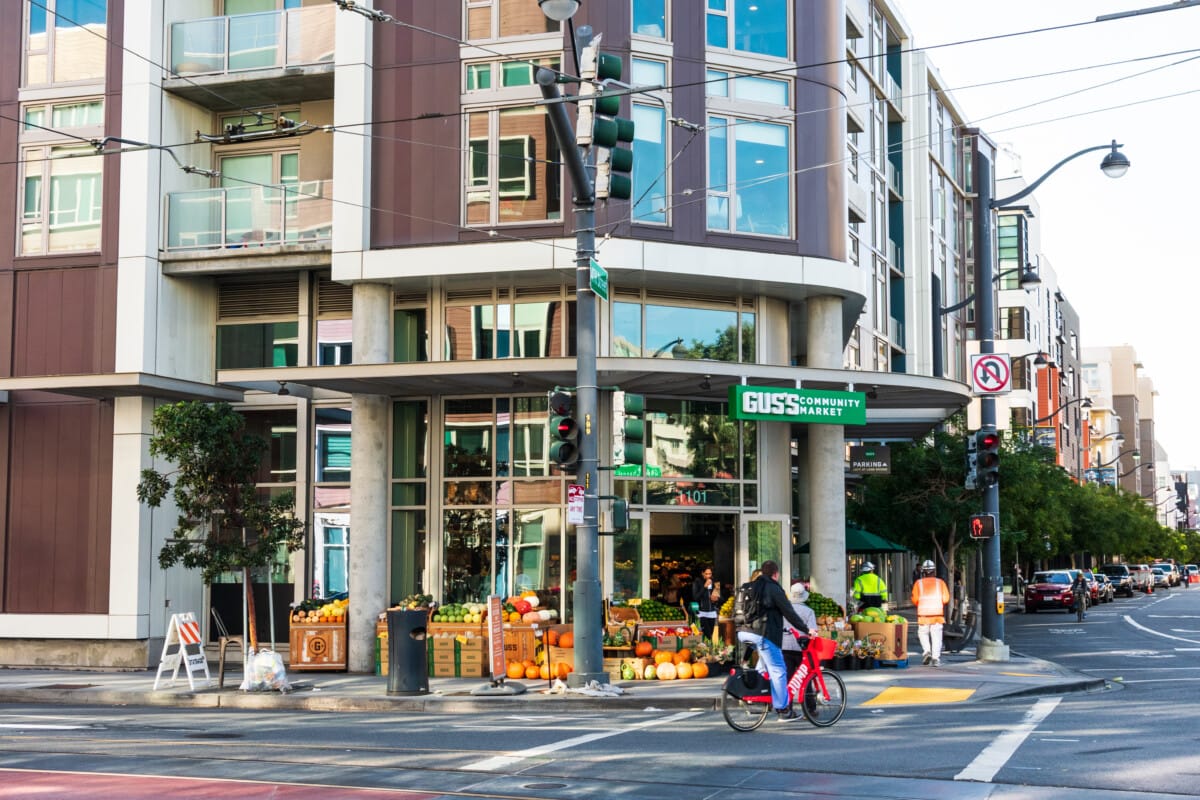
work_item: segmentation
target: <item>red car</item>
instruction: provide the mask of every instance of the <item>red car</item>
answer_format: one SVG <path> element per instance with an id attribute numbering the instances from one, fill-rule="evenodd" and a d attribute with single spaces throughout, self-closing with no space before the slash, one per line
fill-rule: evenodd
<path id="1" fill-rule="evenodd" d="M 1033 613 L 1042 609 L 1052 609 L 1070 612 L 1073 608 L 1074 602 L 1071 587 L 1073 576 L 1069 570 L 1053 570 L 1034 573 L 1025 590 L 1025 613 Z"/>

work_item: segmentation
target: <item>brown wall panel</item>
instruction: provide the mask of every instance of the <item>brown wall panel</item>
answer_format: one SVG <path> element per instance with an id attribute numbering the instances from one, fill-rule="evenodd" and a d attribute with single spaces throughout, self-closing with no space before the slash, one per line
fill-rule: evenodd
<path id="1" fill-rule="evenodd" d="M 2 597 L 4 613 L 104 613 L 108 612 L 113 416 L 110 401 L 64 400 L 46 395 L 22 394 L 10 398 L 9 417 L 10 463 L 19 466 L 10 471 Z"/>
<path id="2" fill-rule="evenodd" d="M 115 363 L 115 307 L 116 271 L 112 268 L 75 268 L 54 270 L 22 270 L 16 274 L 14 296 L 13 375 L 91 374 L 112 371 Z"/>

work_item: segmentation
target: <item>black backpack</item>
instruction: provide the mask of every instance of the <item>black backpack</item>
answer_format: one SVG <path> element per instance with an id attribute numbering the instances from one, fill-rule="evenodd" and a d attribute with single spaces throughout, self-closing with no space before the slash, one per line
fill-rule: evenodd
<path id="1" fill-rule="evenodd" d="M 759 630 L 765 620 L 765 613 L 762 600 L 762 587 L 760 581 L 754 581 L 743 584 L 736 589 L 733 613 L 733 618 L 736 628 L 740 630 Z"/>

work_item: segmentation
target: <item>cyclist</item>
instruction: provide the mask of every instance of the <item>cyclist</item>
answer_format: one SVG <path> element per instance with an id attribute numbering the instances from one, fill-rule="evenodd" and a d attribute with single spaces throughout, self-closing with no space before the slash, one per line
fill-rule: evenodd
<path id="1" fill-rule="evenodd" d="M 1080 618 L 1086 618 L 1086 610 L 1088 598 L 1090 590 L 1087 580 L 1083 572 L 1079 570 L 1071 586 L 1072 592 L 1077 609 L 1084 609 L 1080 612 Z"/>
<path id="2" fill-rule="evenodd" d="M 807 623 L 793 608 L 786 593 L 776 580 L 779 568 L 777 563 L 769 560 L 762 564 L 760 575 L 753 583 L 755 593 L 759 600 L 760 614 L 738 630 L 738 642 L 751 644 L 758 650 L 760 662 L 766 667 L 771 686 L 772 704 L 780 721 L 787 722 L 802 718 L 791 707 L 787 683 L 788 678 L 781 649 L 784 617 L 803 634 L 810 632 Z"/>

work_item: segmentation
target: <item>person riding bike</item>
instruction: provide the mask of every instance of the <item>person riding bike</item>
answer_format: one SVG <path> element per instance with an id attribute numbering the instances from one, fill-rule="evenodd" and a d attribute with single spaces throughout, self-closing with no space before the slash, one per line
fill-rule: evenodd
<path id="1" fill-rule="evenodd" d="M 738 642 L 751 644 L 757 649 L 762 666 L 766 667 L 771 686 L 772 704 L 780 721 L 791 721 L 801 718 L 791 707 L 787 685 L 788 677 L 781 649 L 783 633 L 783 618 L 787 619 L 797 630 L 804 634 L 809 633 L 809 627 L 802 617 L 794 610 L 787 595 L 776 579 L 779 568 L 775 561 L 767 561 L 762 564 L 760 576 L 753 582 L 759 601 L 761 613 L 738 630 Z"/>
<path id="2" fill-rule="evenodd" d="M 1087 579 L 1081 570 L 1076 575 L 1071 587 L 1075 605 L 1077 603 L 1077 609 L 1082 609 L 1085 611 L 1079 612 L 1081 619 L 1086 617 L 1086 609 L 1090 593 L 1090 589 Z"/>

